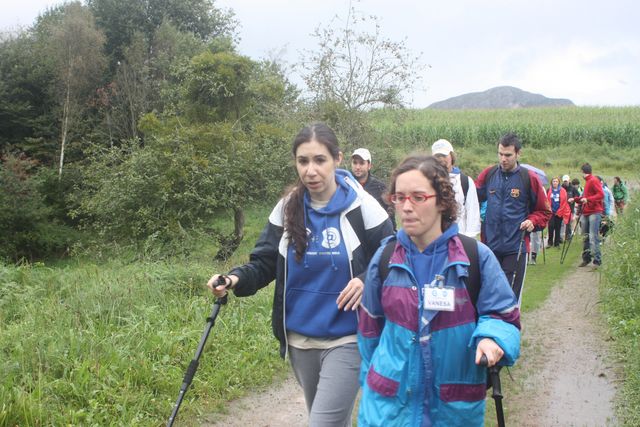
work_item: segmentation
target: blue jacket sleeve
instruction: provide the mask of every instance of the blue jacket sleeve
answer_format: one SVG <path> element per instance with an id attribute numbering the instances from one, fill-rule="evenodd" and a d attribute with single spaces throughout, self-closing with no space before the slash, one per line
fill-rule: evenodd
<path id="1" fill-rule="evenodd" d="M 358 335 L 358 345 L 361 356 L 360 384 L 364 384 L 370 365 L 371 359 L 378 345 L 384 324 L 384 315 L 381 302 L 382 282 L 379 272 L 379 262 L 385 245 L 383 244 L 375 253 L 369 265 L 366 276 L 363 295 L 359 310 Z M 389 241 L 386 238 L 384 242 Z"/>
<path id="2" fill-rule="evenodd" d="M 478 341 L 484 338 L 491 338 L 503 349 L 504 355 L 499 364 L 509 366 L 513 365 L 519 356 L 520 350 L 520 313 L 515 296 L 499 263 L 490 249 L 480 242 L 478 247 L 481 276 L 481 285 L 476 308 L 478 312 L 479 319 L 470 344 L 477 347 Z"/>

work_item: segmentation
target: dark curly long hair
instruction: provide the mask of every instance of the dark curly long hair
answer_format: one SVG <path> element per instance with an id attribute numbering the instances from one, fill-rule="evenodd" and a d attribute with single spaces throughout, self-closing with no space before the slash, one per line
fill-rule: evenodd
<path id="1" fill-rule="evenodd" d="M 304 218 L 305 213 L 304 206 L 304 195 L 306 188 L 298 176 L 296 184 L 287 190 L 289 198 L 284 207 L 285 217 L 285 229 L 288 233 L 291 241 L 295 245 L 296 260 L 300 261 L 307 247 L 307 233 Z M 339 159 L 340 153 L 337 137 L 332 129 L 324 123 L 315 123 L 303 128 L 297 135 L 294 140 L 292 147 L 292 153 L 295 160 L 298 147 L 304 143 L 315 141 L 324 145 L 335 160 Z"/>
<path id="2" fill-rule="evenodd" d="M 436 200 L 436 204 L 441 210 L 441 226 L 443 233 L 452 224 L 456 221 L 458 208 L 453 188 L 450 182 L 448 171 L 435 157 L 421 154 L 416 155 L 412 155 L 404 159 L 393 171 L 390 179 L 389 194 L 394 194 L 396 187 L 396 181 L 399 175 L 403 174 L 410 171 L 417 170 L 425 176 L 437 194 Z"/>

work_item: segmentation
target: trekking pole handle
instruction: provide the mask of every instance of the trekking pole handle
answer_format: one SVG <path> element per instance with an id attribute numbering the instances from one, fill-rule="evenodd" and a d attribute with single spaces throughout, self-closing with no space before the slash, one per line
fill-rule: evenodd
<path id="1" fill-rule="evenodd" d="M 482 354 L 481 358 L 480 359 L 479 365 L 487 367 L 488 365 L 488 360 L 485 354 Z"/>
<path id="2" fill-rule="evenodd" d="M 231 279 L 226 275 L 220 275 L 218 276 L 216 286 L 224 285 L 227 290 L 231 287 L 232 283 Z M 228 299 L 228 295 L 226 294 L 222 297 L 217 299 L 216 302 L 222 305 L 226 304 Z"/>
<path id="3" fill-rule="evenodd" d="M 494 365 L 488 368 L 489 373 L 492 386 L 493 390 L 492 397 L 495 399 L 500 399 L 503 397 L 501 391 L 501 384 L 499 376 L 500 368 L 498 365 Z M 479 365 L 483 366 L 488 366 L 488 359 L 484 353 L 481 357 Z"/>

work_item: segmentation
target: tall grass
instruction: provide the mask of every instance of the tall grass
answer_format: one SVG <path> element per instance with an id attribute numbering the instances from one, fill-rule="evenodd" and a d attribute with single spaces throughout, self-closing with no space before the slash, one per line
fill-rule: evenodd
<path id="1" fill-rule="evenodd" d="M 623 216 L 619 217 L 603 254 L 603 271 L 600 291 L 603 310 L 611 335 L 614 339 L 615 351 L 623 370 L 623 382 L 617 401 L 619 419 L 627 426 L 640 426 L 640 272 L 637 268 L 640 264 L 640 202 L 635 198 L 625 211 Z"/>
<path id="2" fill-rule="evenodd" d="M 0 426 L 73 425 L 162 425 L 171 413 L 186 367 L 193 356 L 205 325 L 213 299 L 203 286 L 214 271 L 227 271 L 229 266 L 185 260 L 124 264 L 116 260 L 100 265 L 84 260 L 59 266 L 33 265 L 0 267 Z M 234 299 L 222 309 L 201 360 L 199 371 L 181 409 L 180 419 L 190 419 L 199 411 L 221 410 L 224 402 L 240 395 L 251 386 L 269 384 L 285 367 L 277 354 L 278 345 L 271 335 L 270 320 L 271 292 L 268 288 L 252 298 Z M 265 219 L 261 209 L 259 215 L 253 215 L 250 226 L 257 233 Z M 247 258 L 248 242 L 238 256 Z"/>

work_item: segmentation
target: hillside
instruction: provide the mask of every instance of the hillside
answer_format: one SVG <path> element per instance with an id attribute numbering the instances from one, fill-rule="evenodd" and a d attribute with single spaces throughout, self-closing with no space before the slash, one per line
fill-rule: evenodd
<path id="1" fill-rule="evenodd" d="M 436 102 L 428 106 L 427 108 L 452 110 L 455 109 L 506 109 L 538 107 L 574 106 L 573 101 L 566 99 L 560 99 L 548 98 L 542 95 L 530 93 L 514 87 L 508 86 L 500 86 L 481 92 L 468 93 Z"/>

